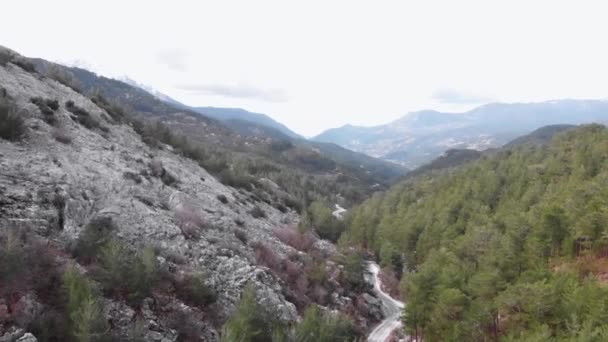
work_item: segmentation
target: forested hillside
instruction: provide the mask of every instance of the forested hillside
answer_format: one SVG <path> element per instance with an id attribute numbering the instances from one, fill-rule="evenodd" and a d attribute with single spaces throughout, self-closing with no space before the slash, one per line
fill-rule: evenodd
<path id="1" fill-rule="evenodd" d="M 385 266 L 392 268 L 401 279 L 401 292 L 407 302 L 403 318 L 407 334 L 424 337 L 425 341 L 546 341 L 551 340 L 608 341 L 608 295 L 606 258 L 608 254 L 608 129 L 600 125 L 587 125 L 555 136 L 549 145 L 544 147 L 522 146 L 488 156 L 455 170 L 423 175 L 400 183 L 384 194 L 373 197 L 352 212 L 347 233 L 342 237 L 342 241 L 361 244 L 373 250 Z"/>

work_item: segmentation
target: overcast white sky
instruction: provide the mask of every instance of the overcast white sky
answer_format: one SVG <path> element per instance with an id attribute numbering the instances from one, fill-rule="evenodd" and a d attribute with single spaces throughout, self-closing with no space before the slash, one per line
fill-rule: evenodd
<path id="1" fill-rule="evenodd" d="M 386 123 L 412 111 L 424 109 L 464 110 L 489 101 L 536 101 L 560 98 L 608 98 L 608 6 L 605 1 L 488 1 L 353 1 L 162 1 L 106 0 L 102 1 L 20 0 L 3 3 L 0 24 L 0 43 L 25 55 L 67 63 L 80 61 L 101 74 L 112 76 L 126 75 L 189 105 L 239 107 L 268 114 L 298 132 L 308 136 L 317 134 L 325 129 L 345 124 L 370 125 Z"/>

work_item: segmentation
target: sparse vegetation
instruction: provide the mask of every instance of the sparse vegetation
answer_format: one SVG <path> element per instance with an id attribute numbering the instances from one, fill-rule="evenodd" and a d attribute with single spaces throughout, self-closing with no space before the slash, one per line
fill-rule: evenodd
<path id="1" fill-rule="evenodd" d="M 192 313 L 185 311 L 178 311 L 172 315 L 170 325 L 171 328 L 176 330 L 178 334 L 178 341 L 189 342 L 196 342 L 200 341 L 200 333 L 201 335 L 200 327 L 195 317 L 193 317 Z"/>
<path id="2" fill-rule="evenodd" d="M 110 130 L 106 127 L 101 125 L 98 120 L 93 117 L 90 113 L 83 109 L 75 105 L 73 101 L 66 101 L 66 109 L 74 115 L 71 115 L 71 119 L 79 123 L 88 129 L 98 129 L 106 133 Z"/>
<path id="3" fill-rule="evenodd" d="M 243 244 L 247 244 L 248 240 L 248 236 L 245 230 L 238 228 L 234 230 L 234 234 L 236 238 L 242 242 Z"/>
<path id="4" fill-rule="evenodd" d="M 118 239 L 114 238 L 108 242 L 101 248 L 97 257 L 97 268 L 94 276 L 102 283 L 104 291 L 114 296 L 119 297 L 124 296 L 126 300 L 133 304 L 138 305 L 142 299 L 150 295 L 152 289 L 158 282 L 160 278 L 159 268 L 154 250 L 150 248 L 145 248 L 136 253 L 129 250 L 125 244 Z"/>
<path id="5" fill-rule="evenodd" d="M 293 227 L 285 227 L 281 228 L 274 229 L 274 235 L 282 242 L 296 249 L 297 250 L 305 252 L 310 250 L 313 245 L 315 241 L 315 239 L 311 232 L 306 232 L 302 233 Z"/>
<path id="6" fill-rule="evenodd" d="M 349 318 L 341 314 L 322 312 L 318 306 L 312 305 L 306 309 L 303 319 L 296 327 L 293 335 L 288 332 L 288 328 L 277 320 L 268 309 L 257 303 L 255 291 L 252 286 L 246 286 L 236 309 L 222 329 L 221 341 L 265 342 L 348 342 L 357 340 L 358 336 L 353 323 Z"/>
<path id="7" fill-rule="evenodd" d="M 123 173 L 123 178 L 131 180 L 138 184 L 142 183 L 142 178 L 140 174 L 134 172 L 128 171 L 127 171 Z"/>
<path id="8" fill-rule="evenodd" d="M 73 253 L 76 257 L 85 262 L 91 262 L 98 254 L 101 248 L 113 238 L 113 233 L 118 229 L 112 219 L 112 218 L 104 216 L 96 216 L 87 224 L 76 242 Z"/>
<path id="9" fill-rule="evenodd" d="M 14 111 L 13 107 L 4 101 L 0 100 L 0 138 L 11 141 L 17 141 L 24 135 L 26 131 L 26 127 L 23 118 L 19 114 Z"/>
<path id="10" fill-rule="evenodd" d="M 245 289 L 237 306 L 234 312 L 222 328 L 221 342 L 243 341 L 252 342 L 277 342 L 284 340 L 279 338 L 279 334 L 284 338 L 283 327 L 281 327 L 276 319 L 269 313 L 268 309 L 257 303 L 255 289 L 249 284 Z"/>
<path id="11" fill-rule="evenodd" d="M 343 314 L 327 312 L 323 312 L 317 305 L 311 305 L 304 313 L 302 322 L 295 328 L 295 342 L 306 342 L 310 341 L 321 342 L 350 342 L 356 340 L 358 336 L 351 320 Z"/>
<path id="12" fill-rule="evenodd" d="M 267 216 L 263 209 L 256 205 L 249 211 L 250 215 L 255 218 L 263 218 L 267 217 Z"/>
<path id="13" fill-rule="evenodd" d="M 342 221 L 333 216 L 332 212 L 328 204 L 320 201 L 315 201 L 308 207 L 300 224 L 300 230 L 304 231 L 312 229 L 322 238 L 336 243 L 346 227 Z"/>
<path id="14" fill-rule="evenodd" d="M 74 75 L 65 68 L 51 63 L 46 71 L 46 76 L 56 81 L 65 86 L 66 86 L 79 93 L 82 93 L 82 87 L 80 83 L 74 76 Z"/>
<path id="15" fill-rule="evenodd" d="M 0 65 L 4 67 L 12 60 L 12 56 L 8 50 L 1 47 L 0 48 Z"/>
<path id="16" fill-rule="evenodd" d="M 127 121 L 134 122 L 136 121 L 132 114 L 126 109 L 120 105 L 116 103 L 112 103 L 100 94 L 96 94 L 91 97 L 91 101 L 106 111 L 111 118 L 117 123 L 121 123 Z"/>
<path id="17" fill-rule="evenodd" d="M 215 292 L 204 283 L 204 275 L 200 273 L 196 274 L 189 274 L 180 279 L 176 279 L 174 282 L 177 295 L 180 299 L 187 303 L 203 308 L 215 302 L 217 298 L 217 296 Z"/>
<path id="18" fill-rule="evenodd" d="M 80 274 L 76 268 L 71 267 L 63 274 L 63 286 L 67 297 L 66 312 L 70 326 L 71 334 L 75 341 L 82 342 L 89 342 L 94 341 L 98 342 L 105 341 L 110 341 L 109 328 L 102 312 L 101 302 L 92 282 Z"/>
<path id="19" fill-rule="evenodd" d="M 39 97 L 35 97 L 30 99 L 31 102 L 37 106 L 43 115 L 43 120 L 52 126 L 56 125 L 57 121 L 56 117 L 54 116 L 55 112 L 59 107 L 59 104 L 57 100 L 45 99 Z"/>
<path id="20" fill-rule="evenodd" d="M 25 57 L 17 55 L 12 57 L 11 62 L 26 71 L 30 73 L 37 73 L 37 71 L 35 65 L 26 57 Z"/>

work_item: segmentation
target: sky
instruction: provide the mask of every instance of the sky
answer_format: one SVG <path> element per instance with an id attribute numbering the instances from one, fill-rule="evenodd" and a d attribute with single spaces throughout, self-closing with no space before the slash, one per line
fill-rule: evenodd
<path id="1" fill-rule="evenodd" d="M 608 4 L 604 1 L 517 0 L 375 1 L 292 1 L 284 0 L 202 1 L 106 0 L 102 1 L 20 0 L 3 3 L 0 25 L 0 44 L 27 56 L 83 66 L 105 76 L 132 78 L 191 106 L 238 107 L 267 114 L 305 136 L 313 136 L 329 128 L 350 124 L 367 126 L 387 123 L 413 111 L 428 109 L 461 112 L 488 102 L 529 102 L 565 98 L 608 99 L 608 45 L 606 41 Z"/>

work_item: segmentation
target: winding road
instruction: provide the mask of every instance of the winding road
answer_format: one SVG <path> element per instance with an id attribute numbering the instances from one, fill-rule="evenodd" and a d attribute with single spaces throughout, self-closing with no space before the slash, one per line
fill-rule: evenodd
<path id="1" fill-rule="evenodd" d="M 394 299 L 388 294 L 383 291 L 381 287 L 381 281 L 378 276 L 380 269 L 376 263 L 370 261 L 368 268 L 368 270 L 372 273 L 374 282 L 374 291 L 383 304 L 383 310 L 385 318 L 379 325 L 375 327 L 368 337 L 367 342 L 385 342 L 390 336 L 393 331 L 401 327 L 401 314 L 404 307 L 404 303 Z"/>

